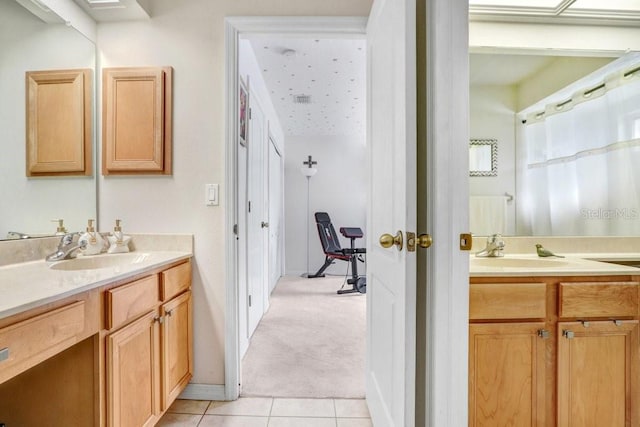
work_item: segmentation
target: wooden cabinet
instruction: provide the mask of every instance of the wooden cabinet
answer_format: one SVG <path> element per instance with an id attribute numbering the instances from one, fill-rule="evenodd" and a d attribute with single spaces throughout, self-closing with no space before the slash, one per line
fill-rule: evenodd
<path id="1" fill-rule="evenodd" d="M 114 327 L 106 337 L 107 425 L 111 427 L 138 427 L 154 425 L 188 383 L 193 373 L 191 285 L 191 265 L 187 262 L 164 271 L 109 290 L 105 292 L 106 314 L 105 325 Z M 172 288 L 175 292 L 165 292 Z M 160 298 L 161 293 L 166 297 Z"/>
<path id="2" fill-rule="evenodd" d="M 160 359 L 158 317 L 155 312 L 151 312 L 107 337 L 107 381 L 108 425 L 112 427 L 138 427 L 154 425 L 160 413 L 158 375 Z"/>
<path id="3" fill-rule="evenodd" d="M 576 426 L 593 427 L 607 426 L 612 427 L 638 426 L 638 375 L 639 349 L 637 319 L 628 321 L 558 322 L 558 427 Z"/>
<path id="4" fill-rule="evenodd" d="M 172 124 L 172 67 L 147 67 L 145 68 L 103 68 L 103 108 L 102 171 L 103 175 L 118 174 L 171 174 L 172 170 L 171 142 Z"/>
<path id="5" fill-rule="evenodd" d="M 26 90 L 27 94 L 26 111 L 26 157 L 27 161 L 26 176 L 75 175 L 92 175 L 92 71 L 88 69 L 69 70 L 32 71 L 26 73 Z"/>
<path id="6" fill-rule="evenodd" d="M 469 367 L 469 426 L 537 426 L 626 427 L 639 425 L 640 386 L 639 291 L 638 276 L 606 277 L 547 277 L 521 278 L 522 283 L 514 283 L 512 278 L 473 278 L 470 287 Z"/>
<path id="7" fill-rule="evenodd" d="M 192 337 L 192 321 L 191 292 L 188 291 L 168 302 L 163 306 L 164 320 L 162 327 L 163 359 L 162 370 L 163 387 L 162 401 L 163 409 L 167 408 L 189 382 L 193 372 Z"/>
<path id="8" fill-rule="evenodd" d="M 547 332 L 545 328 L 546 304 L 546 283 L 483 283 L 471 285 L 469 303 L 471 324 L 469 330 L 469 426 L 545 426 L 545 357 Z"/>
<path id="9" fill-rule="evenodd" d="M 530 322 L 507 324 L 471 324 L 469 334 L 469 379 L 470 389 L 469 402 L 470 426 L 545 426 L 545 406 L 544 402 L 545 384 L 545 345 L 543 337 L 544 322 Z"/>

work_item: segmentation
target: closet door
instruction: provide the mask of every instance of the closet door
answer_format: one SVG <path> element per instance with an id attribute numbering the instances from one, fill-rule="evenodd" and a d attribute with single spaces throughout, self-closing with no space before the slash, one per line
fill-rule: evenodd
<path id="1" fill-rule="evenodd" d="M 267 180 L 265 179 L 267 150 L 266 123 L 263 109 L 257 101 L 257 97 L 251 94 L 250 101 L 248 152 L 247 209 L 247 295 L 248 337 L 252 335 L 261 319 L 264 312 L 264 297 L 267 287 L 267 264 L 268 254 L 264 251 L 268 236 L 268 212 L 265 208 L 266 193 L 265 189 Z"/>
<path id="2" fill-rule="evenodd" d="M 269 261 L 269 294 L 272 292 L 282 274 L 282 240 L 283 218 L 283 177 L 282 158 L 273 140 L 270 135 L 268 144 L 269 150 L 269 195 L 268 199 L 269 209 L 269 241 L 268 245 Z"/>

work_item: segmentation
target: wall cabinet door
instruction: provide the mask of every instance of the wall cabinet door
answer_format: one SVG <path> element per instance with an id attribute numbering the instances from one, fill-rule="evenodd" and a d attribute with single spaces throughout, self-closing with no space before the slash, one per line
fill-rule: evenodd
<path id="1" fill-rule="evenodd" d="M 191 378 L 193 370 L 192 339 L 192 320 L 191 291 L 187 291 L 167 303 L 163 306 L 164 320 L 162 327 L 163 355 L 163 411 L 167 408 L 184 388 Z"/>
<path id="2" fill-rule="evenodd" d="M 469 426 L 545 426 L 545 354 L 546 342 L 539 332 L 544 329 L 544 322 L 528 322 L 526 323 L 480 324 L 471 324 L 469 332 Z"/>
<path id="3" fill-rule="evenodd" d="M 637 426 L 640 421 L 638 417 L 638 365 L 639 359 L 638 320 L 629 321 L 571 322 L 558 322 L 558 427 L 572 426 L 595 427 L 605 426 L 612 427 Z"/>
<path id="4" fill-rule="evenodd" d="M 172 67 L 136 67 L 132 68 L 103 68 L 103 104 L 102 171 L 103 175 L 120 174 L 161 174 L 170 175 L 172 170 Z"/>
<path id="5" fill-rule="evenodd" d="M 107 411 L 108 425 L 112 427 L 137 427 L 154 425 L 160 413 L 159 402 L 159 367 L 160 367 L 158 317 L 154 311 L 133 322 L 107 337 Z"/>

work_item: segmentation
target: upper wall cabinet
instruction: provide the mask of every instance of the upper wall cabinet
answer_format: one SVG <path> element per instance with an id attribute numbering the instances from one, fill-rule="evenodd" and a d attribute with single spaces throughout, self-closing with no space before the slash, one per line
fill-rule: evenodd
<path id="1" fill-rule="evenodd" d="M 92 175 L 92 103 L 91 99 L 92 89 L 92 70 L 88 69 L 69 70 L 32 71 L 26 73 L 26 90 L 27 94 L 26 111 L 26 151 L 27 155 L 26 176 L 82 175 Z"/>
<path id="2" fill-rule="evenodd" d="M 147 67 L 143 68 L 103 68 L 103 104 L 102 171 L 103 175 L 118 174 L 163 174 L 170 175 L 172 171 L 171 139 L 172 129 L 172 67 Z"/>

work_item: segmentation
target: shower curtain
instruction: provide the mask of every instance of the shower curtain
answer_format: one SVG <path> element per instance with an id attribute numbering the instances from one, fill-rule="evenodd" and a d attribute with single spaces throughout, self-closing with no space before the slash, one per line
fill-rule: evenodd
<path id="1" fill-rule="evenodd" d="M 570 98 L 547 104 L 543 110 L 528 114 L 521 133 L 524 144 L 519 162 L 520 196 L 523 224 L 533 235 L 640 235 L 640 62 L 606 76 L 603 83 L 578 90 Z"/>

